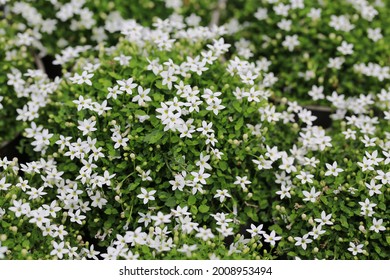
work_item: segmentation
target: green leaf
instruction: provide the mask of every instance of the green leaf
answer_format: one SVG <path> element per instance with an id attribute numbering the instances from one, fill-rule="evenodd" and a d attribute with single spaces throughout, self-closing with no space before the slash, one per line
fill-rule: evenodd
<path id="1" fill-rule="evenodd" d="M 206 205 L 200 205 L 202 206 L 198 206 L 200 207 L 198 208 L 200 213 L 207 213 L 209 211 L 210 207 Z"/>
<path id="2" fill-rule="evenodd" d="M 253 208 L 246 206 L 244 209 L 245 215 L 255 222 L 258 222 L 259 219 L 257 214 L 255 213 L 254 208 Z"/>
<path id="3" fill-rule="evenodd" d="M 106 220 L 104 223 L 104 228 L 107 229 L 111 228 L 112 224 L 112 221 L 110 220 Z"/>
<path id="4" fill-rule="evenodd" d="M 146 255 L 150 253 L 150 248 L 147 246 L 142 246 L 141 249 L 144 255 Z"/>
<path id="5" fill-rule="evenodd" d="M 139 184 L 139 182 L 135 182 L 131 184 L 130 185 L 129 190 L 131 191 L 136 189 Z"/>
<path id="6" fill-rule="evenodd" d="M 290 251 L 290 252 L 287 253 L 288 256 L 293 257 L 297 256 L 295 252 Z"/>
<path id="7" fill-rule="evenodd" d="M 102 78 L 98 80 L 99 83 L 103 85 L 104 88 L 110 87 L 112 86 L 112 82 L 109 80 Z"/>
<path id="8" fill-rule="evenodd" d="M 274 230 L 276 233 L 281 234 L 283 233 L 283 231 L 282 229 L 279 225 L 275 224 L 271 226 L 270 225 L 269 230 L 273 231 L 271 230 Z"/>
<path id="9" fill-rule="evenodd" d="M 346 228 L 350 227 L 349 226 L 347 218 L 344 216 L 340 216 L 340 221 L 342 226 Z"/>
<path id="10" fill-rule="evenodd" d="M 262 199 L 259 204 L 260 209 L 266 209 L 269 205 L 269 204 L 268 200 L 264 199 Z"/>
<path id="11" fill-rule="evenodd" d="M 174 197 L 169 197 L 165 203 L 165 205 L 171 208 L 174 208 L 172 207 L 176 206 L 176 198 Z"/>
<path id="12" fill-rule="evenodd" d="M 192 195 L 190 195 L 188 199 L 188 205 L 194 205 L 196 202 L 196 196 Z"/>
<path id="13" fill-rule="evenodd" d="M 151 132 L 152 133 L 147 134 L 144 138 L 144 142 L 146 142 L 152 144 L 156 143 L 164 136 L 164 132 L 158 129 L 156 129 Z"/>
<path id="14" fill-rule="evenodd" d="M 165 101 L 164 100 L 164 96 L 161 94 L 155 93 L 153 96 L 153 100 L 157 102 Z"/>
<path id="15" fill-rule="evenodd" d="M 244 123 L 244 118 L 240 118 L 236 123 L 234 128 L 236 129 L 234 130 L 240 130 L 241 126 L 242 127 Z"/>
<path id="16" fill-rule="evenodd" d="M 241 113 L 242 111 L 241 103 L 238 101 L 234 101 L 232 104 L 233 108 L 237 111 Z"/>
<path id="17" fill-rule="evenodd" d="M 165 89 L 165 87 L 163 86 L 161 81 L 159 80 L 157 81 L 156 81 L 154 85 L 159 89 Z"/>
<path id="18" fill-rule="evenodd" d="M 117 167 L 117 170 L 123 170 L 127 167 L 128 163 L 125 161 L 123 161 L 123 162 L 119 164 L 115 167 Z"/>
<path id="19" fill-rule="evenodd" d="M 227 170 L 228 166 L 228 164 L 224 161 L 220 161 L 219 164 L 219 166 L 223 172 L 224 171 Z"/>
<path id="20" fill-rule="evenodd" d="M 191 207 L 191 211 L 195 216 L 198 212 L 198 210 L 197 207 L 194 205 L 192 205 Z"/>
<path id="21" fill-rule="evenodd" d="M 108 74 L 115 79 L 119 80 L 122 79 L 122 76 L 114 72 L 109 72 Z"/>
<path id="22" fill-rule="evenodd" d="M 133 113 L 136 115 L 143 116 L 148 114 L 144 111 L 142 110 L 137 109 L 139 110 L 137 110 Z"/>
<path id="23" fill-rule="evenodd" d="M 327 198 L 325 196 L 321 196 L 320 199 L 326 206 L 328 203 Z"/>
<path id="24" fill-rule="evenodd" d="M 386 210 L 386 205 L 382 202 L 378 204 L 378 208 L 382 210 Z"/>
<path id="25" fill-rule="evenodd" d="M 24 240 L 22 243 L 23 248 L 29 248 L 30 244 L 30 241 L 28 240 Z"/>

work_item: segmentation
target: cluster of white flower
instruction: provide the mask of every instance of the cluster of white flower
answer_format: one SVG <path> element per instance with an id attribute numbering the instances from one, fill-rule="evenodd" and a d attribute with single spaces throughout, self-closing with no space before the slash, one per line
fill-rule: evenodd
<path id="1" fill-rule="evenodd" d="M 388 66 L 383 66 L 383 67 L 378 64 L 369 62 L 371 63 L 366 64 L 362 63 L 354 65 L 354 70 L 359 73 L 363 74 L 370 77 L 374 77 L 381 81 L 385 80 L 390 79 L 390 67 Z"/>
<path id="2" fill-rule="evenodd" d="M 92 30 L 92 40 L 105 43 L 107 33 L 119 36 L 118 45 L 92 47 L 88 45 L 63 48 L 52 63 L 64 66 L 64 76 L 51 81 L 42 70 L 21 71 L 14 67 L 7 74 L 7 85 L 13 87 L 17 98 L 26 102 L 16 109 L 16 119 L 25 126 L 23 135 L 30 140 L 30 149 L 40 156 L 39 160 L 18 164 L 17 160 L 0 159 L 0 192 L 13 192 L 7 209 L 0 208 L 0 219 L 12 215 L 33 225 L 51 244 L 50 255 L 58 258 L 81 259 L 141 259 L 139 247 L 157 254 L 175 250 L 189 258 L 205 243 L 235 235 L 240 224 L 243 210 L 251 217 L 249 233 L 253 241 L 242 236 L 230 244 L 228 255 L 250 251 L 254 242 L 265 242 L 273 248 L 283 238 L 282 246 L 299 247 L 305 257 L 309 247 L 320 242 L 321 237 L 346 224 L 346 215 L 359 219 L 359 236 L 341 238 L 346 253 L 370 255 L 363 245 L 369 231 L 381 239 L 387 222 L 385 198 L 390 180 L 390 133 L 382 130 L 390 121 L 390 90 L 383 87 L 379 93 L 369 92 L 351 97 L 344 91 L 326 89 L 328 82 L 338 84 L 337 78 L 324 82 L 308 54 L 303 55 L 308 68 L 297 73 L 312 88 L 305 92 L 315 101 L 328 101 L 335 110 L 330 118 L 338 125 L 331 131 L 316 125 L 318 119 L 310 109 L 285 98 L 272 103 L 267 100 L 274 95 L 276 85 L 285 82 L 278 74 L 270 71 L 277 57 L 257 57 L 255 45 L 250 40 L 242 38 L 234 44 L 221 36 L 240 31 L 245 25 L 233 27 L 234 21 L 221 26 L 202 27 L 196 14 L 185 17 L 174 14 L 165 19 L 156 19 L 151 27 L 146 27 L 134 20 L 125 20 L 116 12 L 108 14 L 103 26 L 99 27 L 85 1 L 73 0 L 64 4 L 52 0 L 56 18 L 46 20 L 30 3 L 18 2 L 12 6 L 12 12 L 23 17 L 33 27 L 33 31 L 22 28 L 15 41 L 15 46 L 33 46 L 43 53 L 47 50 L 40 42 L 43 33 L 52 34 L 60 23 L 70 21 L 70 30 Z M 259 7 L 254 15 L 257 21 L 269 22 L 271 12 L 278 17 L 276 40 L 263 35 L 264 47 L 280 45 L 283 52 L 292 55 L 304 46 L 303 34 L 296 32 L 293 13 L 306 8 L 304 0 L 289 0 L 288 4 L 275 0 L 267 0 L 269 8 Z M 350 64 L 349 59 L 360 51 L 357 43 L 337 35 L 328 37 L 336 42 L 332 57 L 323 57 L 325 71 L 333 74 Z M 381 85 L 390 79 L 390 68 L 373 62 L 353 63 L 355 73 L 375 78 Z M 104 252 L 96 251 L 94 245 L 86 244 L 71 227 L 80 228 L 89 222 L 101 225 L 94 236 L 105 245 Z M 347 34 L 358 27 L 356 17 L 348 15 L 330 15 L 329 27 L 338 34 Z M 263 191 L 276 198 L 269 221 L 278 226 L 267 231 L 252 217 L 259 215 L 265 201 Z M 366 0 L 347 0 L 370 23 L 379 12 Z M 325 16 L 324 7 L 308 9 L 305 15 L 315 23 Z M 376 43 L 383 39 L 381 28 L 368 28 L 367 37 Z M 166 1 L 166 7 L 177 9 L 184 4 L 179 0 Z M 118 215 L 118 221 L 102 221 L 101 213 Z M 8 97 L 0 95 L 0 111 L 9 103 Z M 177 239 L 180 234 L 191 237 L 179 247 Z M 11 249 L 0 244 L 0 260 Z M 161 146 L 177 144 L 176 150 L 160 151 Z M 385 116 L 374 116 L 373 108 L 382 110 Z M 140 147 L 149 149 L 150 155 L 142 157 Z M 263 183 L 271 181 L 278 186 L 266 189 Z M 342 198 L 339 209 L 328 205 Z M 166 167 L 167 174 L 160 175 L 161 166 Z M 186 152 L 196 150 L 188 160 Z M 58 42 L 59 46 L 67 47 L 67 42 Z M 222 171 L 228 173 L 233 172 L 222 179 Z M 55 115 L 45 110 L 58 110 Z M 209 216 L 212 221 L 202 226 Z M 228 132 L 223 126 L 230 126 L 232 131 Z M 7 51 L 7 58 L 15 54 Z"/>

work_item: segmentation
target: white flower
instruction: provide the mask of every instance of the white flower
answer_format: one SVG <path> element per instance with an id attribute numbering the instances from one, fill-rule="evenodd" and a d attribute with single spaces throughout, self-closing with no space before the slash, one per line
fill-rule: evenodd
<path id="1" fill-rule="evenodd" d="M 294 237 L 294 238 L 297 242 L 296 241 L 295 246 L 301 246 L 305 251 L 307 247 L 307 243 L 308 244 L 312 242 L 312 239 L 309 239 L 309 234 L 305 234 L 302 238 L 300 237 Z"/>
<path id="2" fill-rule="evenodd" d="M 107 204 L 107 199 L 106 199 L 102 197 L 100 192 L 97 192 L 96 194 L 90 197 L 92 201 L 92 202 L 91 206 L 100 208 L 101 210 L 103 206 Z"/>
<path id="3" fill-rule="evenodd" d="M 157 226 L 161 225 L 162 224 L 167 224 L 171 222 L 170 217 L 171 219 L 171 215 L 169 214 L 165 215 L 160 211 L 156 214 L 158 215 L 151 216 L 151 219 L 155 221 L 154 225 Z"/>
<path id="4" fill-rule="evenodd" d="M 55 255 L 60 259 L 64 258 L 63 257 L 63 254 L 67 254 L 69 251 L 69 250 L 64 248 L 65 243 L 63 241 L 59 243 L 55 242 L 57 241 L 52 240 L 52 245 L 54 249 L 50 252 L 50 255 Z"/>
<path id="5" fill-rule="evenodd" d="M 224 224 L 222 225 L 221 226 L 221 227 L 216 228 L 218 232 L 220 232 L 223 237 L 227 237 L 234 234 L 233 230 L 234 229 L 229 227 Z"/>
<path id="6" fill-rule="evenodd" d="M 313 85 L 311 90 L 307 93 L 313 98 L 314 101 L 322 99 L 326 98 L 325 97 L 325 95 L 323 93 L 324 88 L 323 86 L 319 86 Z"/>
<path id="7" fill-rule="evenodd" d="M 91 86 L 92 84 L 92 83 L 90 79 L 95 75 L 92 73 L 88 73 L 87 71 L 83 71 L 81 75 L 80 76 L 77 72 L 74 77 L 68 78 L 74 83 L 81 84 L 86 83 L 86 84 Z"/>
<path id="8" fill-rule="evenodd" d="M 383 35 L 381 33 L 381 29 L 379 28 L 371 29 L 373 28 L 369 28 L 367 29 L 368 37 L 368 38 L 374 41 L 375 42 L 382 39 L 383 37 Z"/>
<path id="9" fill-rule="evenodd" d="M 137 195 L 138 198 L 143 199 L 143 203 L 146 204 L 150 201 L 148 200 L 155 200 L 155 197 L 153 196 L 156 192 L 156 190 L 153 190 L 149 192 L 144 188 L 141 188 L 141 194 Z"/>
<path id="10" fill-rule="evenodd" d="M 268 160 L 266 160 L 263 156 L 262 154 L 259 158 L 259 160 L 253 160 L 252 159 L 253 163 L 257 164 L 257 168 L 260 170 L 265 169 L 271 169 L 272 167 L 272 161 Z"/>
<path id="11" fill-rule="evenodd" d="M 0 191 L 7 191 L 8 189 L 11 185 L 9 182 L 8 184 L 6 183 L 5 182 L 6 177 L 4 177 L 0 179 Z"/>
<path id="12" fill-rule="evenodd" d="M 201 153 L 200 156 L 199 162 L 198 160 L 195 165 L 199 167 L 201 169 L 199 170 L 204 172 L 204 169 L 208 169 L 210 170 L 213 168 L 208 164 L 209 158 L 210 160 L 210 155 L 203 156 L 203 153 Z"/>
<path id="13" fill-rule="evenodd" d="M 220 202 L 222 203 L 225 199 L 227 197 L 231 197 L 231 195 L 227 192 L 229 191 L 225 189 L 221 190 L 219 188 L 216 192 L 218 193 L 214 195 L 214 198 L 219 198 Z"/>
<path id="14" fill-rule="evenodd" d="M 314 226 L 311 232 L 309 232 L 309 235 L 313 236 L 314 239 L 317 239 L 320 235 L 325 233 L 327 231 L 323 230 L 322 231 L 322 226 L 321 224 L 317 226 Z"/>
<path id="15" fill-rule="evenodd" d="M 122 66 L 128 66 L 129 64 L 129 62 L 132 57 L 130 56 L 126 56 L 122 54 L 119 55 L 121 56 L 115 57 L 114 56 L 114 60 L 120 62 L 118 63 Z"/>
<path id="16" fill-rule="evenodd" d="M 193 250 L 194 252 L 197 248 L 197 245 L 195 244 L 190 246 L 186 244 L 183 244 L 182 248 L 176 250 L 179 252 L 186 254 L 187 257 L 191 257 Z"/>
<path id="17" fill-rule="evenodd" d="M 312 178 L 315 176 L 307 172 L 303 171 L 301 171 L 299 175 L 295 176 L 299 179 L 300 179 L 302 184 L 305 184 L 306 182 L 310 183 L 314 183 L 313 182 Z"/>
<path id="18" fill-rule="evenodd" d="M 197 128 L 197 131 L 201 132 L 203 135 L 207 135 L 214 132 L 214 130 L 212 128 L 213 123 L 211 122 L 207 123 L 206 121 L 202 121 L 202 127 Z"/>
<path id="19" fill-rule="evenodd" d="M 337 57 L 333 58 L 329 58 L 329 61 L 327 66 L 330 68 L 333 68 L 337 70 L 340 70 L 342 65 L 345 61 L 346 60 L 342 57 Z"/>
<path id="20" fill-rule="evenodd" d="M 170 68 L 166 71 L 164 71 L 160 73 L 160 75 L 163 79 L 162 81 L 162 85 L 167 85 L 168 89 L 171 90 L 172 88 L 172 83 L 177 81 L 179 79 L 175 76 L 174 75 L 174 69 L 172 68 Z"/>
<path id="21" fill-rule="evenodd" d="M 118 85 L 113 86 L 115 87 L 109 87 L 107 88 L 108 92 L 107 99 L 110 99 L 112 97 L 113 99 L 117 99 L 117 95 L 119 95 L 123 93 L 124 92 L 120 90 Z"/>
<path id="22" fill-rule="evenodd" d="M 138 86 L 137 91 L 138 89 L 138 95 L 134 96 L 132 100 L 132 102 L 138 102 L 139 106 L 146 106 L 146 102 L 148 102 L 152 100 L 148 95 L 150 92 L 150 88 L 144 90 L 142 87 L 143 86 Z"/>
<path id="23" fill-rule="evenodd" d="M 352 253 L 354 256 L 358 254 L 358 253 L 362 253 L 363 251 L 362 249 L 364 245 L 362 244 L 356 245 L 352 242 L 349 243 L 350 247 L 349 246 L 348 251 L 352 252 Z"/>
<path id="24" fill-rule="evenodd" d="M 376 145 L 375 143 L 377 139 L 376 137 L 370 138 L 366 135 L 363 136 L 363 139 L 360 140 L 365 144 L 365 147 L 375 147 Z"/>
<path id="25" fill-rule="evenodd" d="M 268 13 L 266 8 L 258 8 L 255 14 L 254 15 L 255 18 L 259 20 L 264 20 L 268 18 Z"/>
<path id="26" fill-rule="evenodd" d="M 345 41 L 343 41 L 341 45 L 342 46 L 340 46 L 336 49 L 344 55 L 349 55 L 353 54 L 353 44 L 349 44 Z"/>
<path id="27" fill-rule="evenodd" d="M 211 239 L 215 237 L 213 233 L 212 234 L 211 229 L 207 228 L 207 229 L 202 228 L 198 228 L 198 232 L 195 236 L 199 238 L 201 238 L 205 241 L 208 241 L 206 240 Z"/>
<path id="28" fill-rule="evenodd" d="M 277 236 L 276 237 L 276 233 L 273 229 L 272 231 L 269 235 L 265 233 L 263 234 L 264 240 L 265 242 L 270 243 L 271 246 L 275 246 L 276 241 L 278 241 L 283 237 Z"/>
<path id="29" fill-rule="evenodd" d="M 282 165 L 279 166 L 280 169 L 284 170 L 288 173 L 295 172 L 297 171 L 296 167 L 294 165 L 294 158 L 292 157 L 282 157 Z"/>
<path id="30" fill-rule="evenodd" d="M 71 222 L 75 222 L 79 224 L 82 224 L 82 220 L 86 218 L 86 216 L 82 215 L 81 216 L 81 212 L 79 208 L 74 214 L 72 211 L 69 211 L 68 213 Z"/>
<path id="31" fill-rule="evenodd" d="M 257 236 L 261 236 L 261 235 L 265 234 L 265 231 L 261 230 L 263 229 L 263 224 L 261 224 L 257 226 L 256 226 L 253 224 L 251 224 L 251 229 L 247 229 L 246 231 L 250 233 L 252 238 Z"/>
<path id="32" fill-rule="evenodd" d="M 352 130 L 348 128 L 347 130 L 342 132 L 344 135 L 346 140 L 347 139 L 351 139 L 356 140 L 356 131 Z"/>
<path id="33" fill-rule="evenodd" d="M 375 179 L 371 179 L 370 184 L 366 183 L 365 184 L 366 186 L 369 190 L 369 195 L 372 196 L 375 194 L 381 194 L 382 192 L 380 190 L 382 186 L 382 184 L 376 184 Z"/>
<path id="34" fill-rule="evenodd" d="M 247 176 L 242 177 L 238 176 L 236 176 L 236 181 L 232 184 L 239 185 L 240 185 L 243 190 L 247 190 L 246 184 L 247 185 L 251 184 L 251 180 L 250 182 L 247 178 Z"/>
<path id="35" fill-rule="evenodd" d="M 147 170 L 149 171 L 144 172 L 146 171 L 142 171 L 140 175 L 139 173 L 139 177 L 141 177 L 142 181 L 152 181 L 152 178 L 149 176 L 151 172 L 151 170 Z"/>
<path id="36" fill-rule="evenodd" d="M 321 17 L 321 11 L 323 10 L 319 9 L 311 8 L 310 12 L 306 15 L 309 17 L 314 21 L 320 19 Z"/>
<path id="37" fill-rule="evenodd" d="M 337 162 L 335 162 L 331 165 L 327 163 L 326 162 L 326 166 L 328 170 L 325 174 L 325 176 L 329 176 L 331 175 L 336 176 L 339 174 L 337 173 L 343 172 L 343 169 L 337 167 Z"/>
<path id="38" fill-rule="evenodd" d="M 291 52 L 295 49 L 294 48 L 300 44 L 297 35 L 292 35 L 294 36 L 287 35 L 285 39 L 282 43 L 282 45 L 286 48 Z"/>
<path id="39" fill-rule="evenodd" d="M 79 126 L 77 128 L 81 131 L 83 132 L 83 136 L 84 136 L 92 132 L 97 130 L 97 128 L 95 128 L 96 122 L 97 121 L 93 121 L 91 117 L 90 119 L 86 119 L 82 121 L 78 121 Z"/>
<path id="40" fill-rule="evenodd" d="M 10 210 L 14 212 L 16 217 L 20 217 L 22 214 L 25 215 L 29 213 L 30 211 L 30 205 L 27 203 L 23 203 L 22 200 L 13 200 L 13 205 L 15 206 L 9 207 L 9 211 Z"/>
<path id="41" fill-rule="evenodd" d="M 92 100 L 88 98 L 89 99 L 83 99 L 85 98 L 81 95 L 80 95 L 78 100 L 73 100 L 73 104 L 74 102 L 77 106 L 77 110 L 79 111 L 83 109 L 89 109 L 91 108 Z"/>
<path id="42" fill-rule="evenodd" d="M 374 207 L 378 204 L 373 203 L 372 204 L 368 198 L 366 198 L 364 202 L 359 202 L 359 203 L 361 206 L 361 213 L 359 213 L 363 216 L 367 215 L 368 216 L 372 216 L 374 214 L 373 207 Z"/>
<path id="43" fill-rule="evenodd" d="M 5 253 L 7 252 L 8 248 L 7 246 L 2 246 L 1 244 L 1 240 L 0 243 L 0 259 L 4 259 L 5 257 Z"/>
<path id="44" fill-rule="evenodd" d="M 383 219 L 376 220 L 378 219 L 374 218 L 373 219 L 373 224 L 369 229 L 372 231 L 376 231 L 374 232 L 379 233 L 380 231 L 384 231 L 387 229 L 381 224 L 383 223 Z"/>
<path id="45" fill-rule="evenodd" d="M 332 214 L 327 215 L 325 211 L 322 211 L 321 214 L 321 218 L 316 218 L 315 220 L 318 224 L 319 222 L 319 226 L 326 225 L 333 225 L 333 221 L 332 223 L 331 220 Z"/>
<path id="46" fill-rule="evenodd" d="M 365 157 L 363 157 L 363 162 L 357 162 L 358 166 L 360 166 L 363 172 L 367 170 L 374 170 L 374 167 L 372 165 L 375 163 L 372 160 Z"/>
<path id="47" fill-rule="evenodd" d="M 291 198 L 290 189 L 291 191 L 291 186 L 285 185 L 287 184 L 282 184 L 281 186 L 281 190 L 277 191 L 276 194 L 280 195 L 280 199 L 284 199 L 286 197 Z"/>
<path id="48" fill-rule="evenodd" d="M 381 181 L 381 183 L 385 185 L 389 183 L 390 181 L 390 171 L 386 173 L 385 174 L 382 170 L 378 170 L 376 171 L 378 175 L 374 178 Z"/>
<path id="49" fill-rule="evenodd" d="M 191 176 L 192 174 L 194 177 L 193 181 L 196 185 L 197 182 L 204 185 L 207 184 L 207 183 L 205 179 L 206 179 L 211 176 L 209 175 L 211 174 L 205 173 L 204 174 L 204 170 L 200 170 L 199 172 L 191 172 Z"/>
<path id="50" fill-rule="evenodd" d="M 136 83 L 133 83 L 133 78 L 130 78 L 126 80 L 118 80 L 117 83 L 120 87 L 119 90 L 126 92 L 126 93 L 131 95 L 132 93 L 132 89 L 133 89 L 138 86 L 137 85 Z"/>
<path id="51" fill-rule="evenodd" d="M 305 201 L 316 202 L 317 197 L 322 193 L 320 192 L 316 192 L 315 188 L 313 187 L 312 186 L 310 193 L 308 191 L 304 191 L 302 192 L 305 197 L 303 200 Z"/>

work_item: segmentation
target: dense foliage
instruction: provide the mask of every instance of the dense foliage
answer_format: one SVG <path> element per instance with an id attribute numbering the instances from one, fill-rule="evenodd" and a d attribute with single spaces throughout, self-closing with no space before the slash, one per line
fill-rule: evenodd
<path id="1" fill-rule="evenodd" d="M 386 7 L 381 1 L 265 1 L 143 1 L 137 6 L 131 1 L 5 1 L 5 17 L 0 28 L 3 35 L 0 44 L 5 51 L 1 57 L 0 142 L 22 134 L 18 148 L 28 159 L 0 157 L 0 258 L 11 259 L 384 259 L 390 258 L 390 238 L 388 225 L 390 192 L 390 116 L 389 59 Z M 62 70 L 62 77 L 49 78 L 39 59 L 49 54 Z M 329 105 L 331 123 L 324 125 L 306 103 Z"/>

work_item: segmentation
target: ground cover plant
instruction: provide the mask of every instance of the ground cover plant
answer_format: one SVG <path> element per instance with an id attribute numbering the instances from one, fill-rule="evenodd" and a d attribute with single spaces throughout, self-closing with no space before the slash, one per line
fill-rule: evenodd
<path id="1" fill-rule="evenodd" d="M 239 24 L 241 30 L 235 38 L 237 51 L 244 58 L 264 56 L 272 61 L 270 68 L 280 79 L 275 86 L 275 99 L 287 95 L 290 99 L 299 100 L 302 104 L 331 105 L 327 99 L 333 91 L 348 96 L 358 96 L 362 93 L 370 92 L 375 93 L 380 91 L 383 84 L 389 85 L 390 72 L 388 67 L 390 54 L 388 46 L 390 42 L 389 25 L 389 1 L 363 1 L 359 0 L 331 1 L 317 1 L 289 0 L 284 1 L 264 0 L 262 1 L 227 1 L 226 8 L 221 17 L 222 22 L 235 18 Z"/>
<path id="2" fill-rule="evenodd" d="M 174 257 L 179 247 L 172 251 L 172 232 L 176 231 L 182 235 L 179 245 L 189 239 L 190 244 L 183 244 L 184 248 L 202 246 L 198 257 L 207 257 L 209 253 L 207 240 L 217 235 L 220 245 L 224 238 L 232 235 L 246 215 L 237 209 L 243 202 L 239 195 L 246 187 L 236 188 L 239 180 L 230 173 L 239 175 L 240 168 L 252 168 L 252 156 L 247 157 L 247 151 L 255 152 L 257 135 L 248 134 L 250 130 L 247 125 L 258 117 L 258 109 L 266 105 L 268 91 L 253 84 L 257 77 L 246 77 L 252 72 L 259 71 L 253 63 L 235 60 L 225 62 L 220 58 L 229 48 L 218 32 L 200 27 L 196 29 L 149 30 L 135 23 L 123 29 L 124 39 L 115 49 L 98 49 L 98 58 L 78 60 L 73 72 L 67 74 L 56 90 L 61 94 L 43 95 L 42 114 L 33 119 L 25 137 L 34 139 L 26 148 L 39 153 L 40 159 L 53 164 L 49 169 L 62 176 L 48 182 L 32 170 L 23 170 L 32 175 L 31 181 L 51 184 L 48 189 L 44 185 L 37 194 L 38 205 L 29 207 L 32 213 L 40 213 L 44 204 L 66 209 L 71 225 L 66 227 L 83 229 L 83 218 L 94 219 L 84 227 L 93 236 L 103 236 L 99 246 L 109 246 L 117 243 L 120 235 L 134 245 L 141 245 L 145 259 L 151 257 L 148 253 L 149 248 L 159 252 L 169 251 Z M 250 249 L 243 241 L 237 241 L 229 253 L 222 251 L 218 255 L 233 255 L 241 246 Z M 41 231 L 54 226 L 46 217 L 45 222 L 39 221 L 35 225 Z M 168 39 L 165 46 L 160 44 L 157 34 L 171 36 L 179 39 Z M 241 151 L 233 148 L 243 141 L 254 144 Z M 128 34 L 128 28 L 139 28 L 139 37 Z M 134 232 L 138 232 L 145 240 L 130 241 Z M 111 249 L 123 255 L 128 247 L 115 247 Z M 252 200 L 262 204 L 266 197 L 256 196 Z M 233 149 L 218 150 L 220 146 L 232 145 Z M 202 242 L 198 245 L 188 238 L 186 234 Z M 148 225 L 154 225 L 153 235 L 149 234 Z M 40 83 L 46 78 L 38 76 L 35 82 Z M 216 213 L 208 213 L 211 208 L 217 209 Z M 214 235 L 210 228 L 216 221 L 218 225 L 213 227 Z M 78 240 L 73 235 L 72 246 Z M 75 191 L 71 196 L 67 194 L 68 190 Z M 139 227 L 140 220 L 144 222 L 144 227 Z M 56 238 L 55 230 L 49 236 Z M 236 209 L 234 214 L 227 209 Z M 245 90 L 244 96 L 238 94 Z"/>
<path id="3" fill-rule="evenodd" d="M 390 177 L 390 90 L 386 76 L 364 83 L 363 76 L 356 76 L 356 85 L 364 84 L 364 91 L 347 93 L 346 89 L 323 86 L 323 94 L 332 110 L 331 123 L 324 128 L 302 100 L 301 94 L 310 83 L 298 84 L 301 72 L 308 65 L 292 52 L 278 53 L 281 47 L 272 48 L 259 44 L 256 28 L 272 36 L 281 30 L 243 21 L 256 7 L 257 21 L 263 7 L 267 7 L 270 15 L 289 2 L 288 16 L 306 18 L 313 1 L 264 1 L 255 5 L 252 1 L 216 1 L 211 3 L 188 1 L 157 1 L 153 8 L 148 0 L 140 9 L 139 16 L 154 11 L 154 15 L 139 21 L 132 17 L 133 9 L 119 2 L 105 8 L 106 2 L 81 1 L 83 7 L 89 9 L 98 26 L 104 26 L 107 37 L 90 41 L 91 30 L 75 31 L 59 28 L 47 42 L 36 35 L 34 46 L 25 46 L 31 52 L 48 51 L 62 70 L 61 77 L 52 78 L 35 64 L 17 59 L 5 60 L 6 69 L 18 69 L 18 75 L 7 76 L 7 101 L 1 109 L 4 131 L 11 131 L 8 124 L 15 123 L 23 138 L 18 145 L 19 151 L 28 159 L 0 157 L 0 259 L 11 259 L 388 259 L 390 255 L 389 215 Z M 325 21 L 334 13 L 344 13 L 348 7 L 368 7 L 366 1 L 329 2 L 321 1 Z M 367 53 L 367 61 L 376 61 L 386 75 L 388 63 L 382 37 L 377 47 Z M 109 29 L 100 11 L 107 9 L 112 13 L 119 12 L 117 29 Z M 72 33 L 75 40 L 61 51 L 53 38 L 60 38 Z M 14 12 L 17 5 L 27 12 L 37 3 L 9 1 Z M 50 1 L 58 10 L 75 2 Z M 366 38 L 354 42 L 354 50 L 365 47 L 367 42 Z M 296 95 L 287 94 L 280 84 L 299 90 Z M 311 50 L 316 43 L 311 39 L 299 44 Z M 22 18 L 14 17 L 13 24 L 26 20 L 27 13 L 20 12 Z M 305 33 L 304 27 L 292 23 L 292 30 Z M 310 95 L 312 103 L 321 104 L 321 99 Z M 332 72 L 335 76 L 350 74 L 340 70 Z M 16 28 L 4 28 L 6 33 L 18 32 Z M 5 38 L 3 44 L 13 46 L 12 40 Z M 361 38 L 351 31 L 342 35 Z M 319 59 L 328 59 L 324 52 L 317 54 Z M 85 31 L 85 42 L 77 36 Z M 215 15 L 224 23 L 218 27 Z M 19 31 L 33 32 L 21 26 Z M 275 20 L 273 15 L 264 21 Z M 289 68 L 293 59 L 296 66 Z M 375 6 L 381 12 L 379 1 Z M 13 107 L 14 115 L 7 113 Z"/>
<path id="4" fill-rule="evenodd" d="M 7 0 L 6 16 L 10 22 L 22 23 L 24 31 L 30 36 L 39 38 L 42 46 L 39 50 L 42 56 L 47 54 L 51 55 L 58 54 L 63 48 L 102 43 L 111 46 L 116 44 L 122 27 L 128 19 L 133 19 L 147 26 L 151 26 L 156 19 L 163 21 L 174 13 L 176 16 L 187 15 L 189 24 L 203 22 L 204 25 L 210 21 L 209 11 L 213 9 L 217 1 L 196 1 L 192 0 L 184 1 L 164 1 L 160 0 L 154 1 L 147 0 L 143 1 L 91 1 L 83 0 L 63 1 L 59 0 L 47 1 L 19 1 Z"/>
<path id="5" fill-rule="evenodd" d="M 27 69 L 33 68 L 34 62 L 34 58 L 30 53 L 28 49 L 28 44 L 24 41 L 23 34 L 18 31 L 17 24 L 10 26 L 5 20 L 1 19 L 0 22 L 0 34 L 1 32 L 0 45 L 1 50 L 0 57 L 0 84 L 0 148 L 22 131 L 22 126 L 18 124 L 16 119 L 17 115 L 16 109 L 25 103 L 28 93 L 17 90 L 23 85 L 17 83 L 18 78 L 21 78 L 22 73 L 26 73 Z"/>
<path id="6" fill-rule="evenodd" d="M 61 67 L 64 61 L 79 56 L 80 53 L 97 44 L 102 44 L 108 47 L 116 45 L 122 28 L 129 19 L 138 21 L 147 26 L 154 24 L 165 24 L 169 21 L 168 17 L 180 17 L 187 14 L 186 23 L 192 26 L 210 21 L 208 12 L 215 6 L 217 2 L 203 1 L 87 1 L 18 1 L 8 0 L 0 4 L 5 5 L 2 9 L 2 47 L 4 51 L 2 59 L 3 82 L 12 85 L 14 77 L 20 75 L 20 71 L 24 72 L 28 69 L 37 68 L 48 74 L 50 78 L 61 75 Z M 26 93 L 17 92 L 17 99 L 2 112 L 4 116 L 2 127 L 7 128 L 0 137 L 0 143 L 4 146 L 20 134 L 22 128 L 16 124 L 6 126 L 7 120 L 14 121 L 16 114 L 16 108 L 22 104 L 26 104 Z M 11 99 L 15 94 L 14 90 L 4 87 L 1 94 L 2 98 L 9 96 L 4 102 L 11 103 Z"/>

